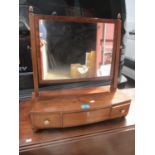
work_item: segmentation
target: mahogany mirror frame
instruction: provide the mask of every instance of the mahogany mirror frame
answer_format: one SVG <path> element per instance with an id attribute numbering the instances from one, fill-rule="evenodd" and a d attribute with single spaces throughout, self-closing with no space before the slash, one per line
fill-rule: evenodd
<path id="1" fill-rule="evenodd" d="M 60 83 L 73 82 L 87 81 L 110 80 L 112 81 L 110 87 L 110 91 L 115 91 L 117 88 L 118 73 L 119 69 L 120 53 L 120 49 L 121 29 L 121 20 L 119 19 L 105 19 L 97 18 L 79 17 L 59 16 L 46 15 L 42 15 L 33 13 L 33 9 L 31 7 L 29 10 L 29 18 L 30 32 L 31 38 L 32 58 L 33 71 L 34 91 L 34 96 L 37 97 L 39 96 L 39 83 L 42 84 Z M 112 63 L 111 67 L 110 76 L 101 77 L 85 78 L 78 79 L 52 80 L 43 80 L 41 77 L 40 50 L 39 30 L 39 20 L 43 20 L 41 19 L 47 20 L 75 22 L 95 23 L 113 23 L 114 25 L 114 39 L 113 46 L 112 59 Z"/>

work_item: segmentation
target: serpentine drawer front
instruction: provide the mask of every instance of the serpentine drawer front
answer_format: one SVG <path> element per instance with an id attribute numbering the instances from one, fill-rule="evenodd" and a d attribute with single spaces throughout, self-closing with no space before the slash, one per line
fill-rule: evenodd
<path id="1" fill-rule="evenodd" d="M 102 109 L 83 112 L 69 113 L 63 115 L 63 127 L 76 126 L 86 124 L 97 122 L 108 119 L 110 114 L 110 108 L 104 108 L 106 109 Z"/>
<path id="2" fill-rule="evenodd" d="M 33 124 L 33 128 L 41 128 L 39 129 L 46 128 L 54 128 L 61 127 L 61 119 L 60 114 L 52 113 L 39 113 L 37 114 L 38 113 L 31 115 L 31 119 L 33 123 L 31 124 Z"/>

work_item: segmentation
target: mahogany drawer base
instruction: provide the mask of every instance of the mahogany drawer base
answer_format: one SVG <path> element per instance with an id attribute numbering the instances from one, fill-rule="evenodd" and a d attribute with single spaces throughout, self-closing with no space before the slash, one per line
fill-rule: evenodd
<path id="1" fill-rule="evenodd" d="M 123 94 L 118 91 L 115 91 L 117 92 L 104 94 L 102 93 L 85 95 L 75 96 L 70 96 L 54 97 L 50 99 L 41 99 L 33 100 L 32 103 L 33 106 L 30 115 L 32 127 L 35 130 L 39 129 L 52 128 L 63 128 L 67 127 L 78 126 L 87 124 L 94 123 L 106 120 L 113 119 L 126 116 L 128 113 L 131 100 Z"/>

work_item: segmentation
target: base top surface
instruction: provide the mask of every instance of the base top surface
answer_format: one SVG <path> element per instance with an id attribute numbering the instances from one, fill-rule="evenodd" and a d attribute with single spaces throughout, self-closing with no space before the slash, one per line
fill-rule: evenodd
<path id="1" fill-rule="evenodd" d="M 118 91 L 110 93 L 100 93 L 84 95 L 68 95 L 56 97 L 52 97 L 47 99 L 38 98 L 34 100 L 30 101 L 32 102 L 32 108 L 31 112 L 33 113 L 38 112 L 74 112 L 79 111 L 92 110 L 102 108 L 109 107 L 113 105 L 120 104 L 124 102 L 129 102 L 131 101 L 130 97 L 126 96 L 125 94 L 118 90 Z"/>

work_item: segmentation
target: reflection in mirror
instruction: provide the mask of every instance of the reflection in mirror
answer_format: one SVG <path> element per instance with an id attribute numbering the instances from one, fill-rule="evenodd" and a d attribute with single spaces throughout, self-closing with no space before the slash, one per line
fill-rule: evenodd
<path id="1" fill-rule="evenodd" d="M 97 23 L 97 44 L 96 51 L 97 57 L 96 55 L 97 64 L 96 62 L 97 70 L 97 76 L 108 76 L 110 75 L 112 60 L 113 45 L 114 39 L 114 24 L 108 23 Z"/>
<path id="2" fill-rule="evenodd" d="M 40 48 L 40 54 L 41 72 L 42 80 L 56 80 L 73 79 L 90 78 L 99 77 L 110 76 L 111 68 L 113 47 L 114 35 L 114 23 L 93 23 L 71 22 L 61 21 L 43 20 L 39 20 Z"/>

